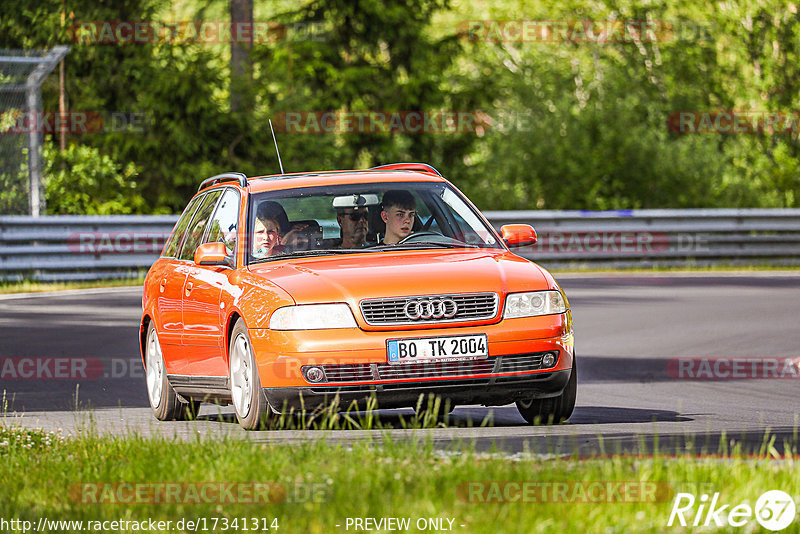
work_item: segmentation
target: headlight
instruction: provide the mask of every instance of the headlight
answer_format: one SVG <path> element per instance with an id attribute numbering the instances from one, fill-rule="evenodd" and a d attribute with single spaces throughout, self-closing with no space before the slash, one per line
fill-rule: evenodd
<path id="1" fill-rule="evenodd" d="M 269 328 L 275 330 L 301 330 L 347 328 L 356 328 L 357 324 L 348 305 L 343 303 L 331 304 L 297 305 L 280 308 L 273 313 L 270 319 Z"/>
<path id="2" fill-rule="evenodd" d="M 539 291 L 533 292 L 509 294 L 506 299 L 504 314 L 504 319 L 535 316 L 562 313 L 566 311 L 566 302 L 559 291 Z"/>

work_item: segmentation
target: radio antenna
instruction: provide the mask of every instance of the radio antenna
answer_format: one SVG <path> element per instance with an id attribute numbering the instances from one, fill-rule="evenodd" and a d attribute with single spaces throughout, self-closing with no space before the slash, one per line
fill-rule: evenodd
<path id="1" fill-rule="evenodd" d="M 284 171 L 278 147 L 276 138 L 273 127 L 271 121 L 271 119 L 268 119 L 274 142 L 278 159 L 281 172 L 281 174 L 285 174 Z"/>

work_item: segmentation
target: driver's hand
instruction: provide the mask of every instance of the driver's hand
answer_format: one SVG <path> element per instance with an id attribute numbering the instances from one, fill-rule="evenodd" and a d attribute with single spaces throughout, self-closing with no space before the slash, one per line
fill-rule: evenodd
<path id="1" fill-rule="evenodd" d="M 280 239 L 280 244 L 285 245 L 290 244 L 296 239 L 300 232 L 301 232 L 309 226 L 308 224 L 303 224 L 295 226 Z"/>

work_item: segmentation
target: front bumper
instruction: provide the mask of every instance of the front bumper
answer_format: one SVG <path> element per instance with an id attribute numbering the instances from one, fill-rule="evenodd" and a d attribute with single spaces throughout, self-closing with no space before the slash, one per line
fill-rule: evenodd
<path id="1" fill-rule="evenodd" d="M 303 331 L 275 331 L 267 329 L 253 329 L 249 331 L 262 385 L 273 407 L 278 409 L 285 404 L 292 409 L 328 403 L 338 394 L 340 403 L 361 402 L 375 394 L 382 407 L 414 406 L 421 393 L 432 393 L 450 399 L 456 404 L 504 404 L 522 398 L 555 396 L 562 391 L 568 379 L 573 362 L 573 341 L 571 312 L 561 314 L 504 320 L 491 324 L 467 326 L 389 330 L 338 329 Z M 436 364 L 433 372 L 415 372 L 414 364 L 405 366 L 387 364 L 387 339 L 483 334 L 487 335 L 489 358 L 481 363 L 458 362 L 453 364 Z M 335 379 L 326 373 L 326 382 L 310 383 L 301 371 L 311 365 L 340 369 Z M 558 353 L 556 364 L 548 368 L 531 364 L 530 359 L 545 352 Z"/>
<path id="2" fill-rule="evenodd" d="M 449 402 L 451 406 L 479 404 L 489 406 L 497 406 L 507 404 L 523 399 L 552 397 L 561 394 L 568 381 L 571 370 L 559 370 L 535 374 L 481 378 L 465 378 L 441 380 L 402 382 L 347 387 L 335 386 L 322 386 L 291 388 L 263 388 L 271 406 L 281 412 L 312 410 L 332 403 L 338 398 L 340 409 L 349 409 L 354 403 L 358 409 L 366 409 L 372 396 L 377 402 L 377 408 L 416 407 L 420 396 L 436 395 Z"/>

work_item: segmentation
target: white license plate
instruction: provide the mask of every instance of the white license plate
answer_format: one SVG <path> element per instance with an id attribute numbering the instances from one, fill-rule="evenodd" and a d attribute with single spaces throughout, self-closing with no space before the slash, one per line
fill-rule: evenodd
<path id="1" fill-rule="evenodd" d="M 387 341 L 387 359 L 389 364 L 406 364 L 421 361 L 448 361 L 488 358 L 488 343 L 486 334 L 473 335 L 438 337 L 411 339 L 400 339 Z"/>

